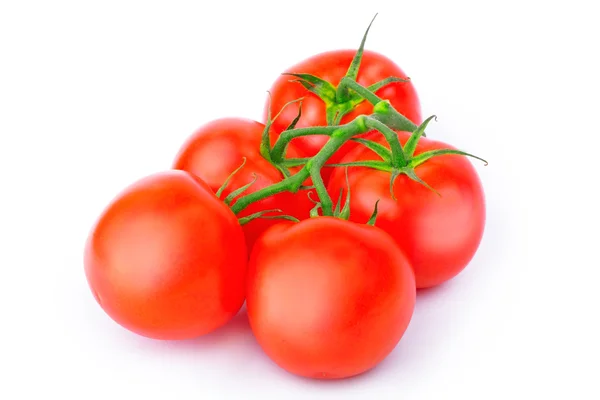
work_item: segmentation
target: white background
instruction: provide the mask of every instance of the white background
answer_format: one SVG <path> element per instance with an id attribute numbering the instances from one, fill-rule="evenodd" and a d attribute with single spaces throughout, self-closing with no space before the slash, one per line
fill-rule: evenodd
<path id="1" fill-rule="evenodd" d="M 68 397 L 92 399 L 293 399 L 493 399 L 542 398 L 550 393 L 573 399 L 598 398 L 599 313 L 598 152 L 599 99 L 598 22 L 590 1 L 488 1 L 294 2 L 206 2 L 102 1 L 0 1 L 0 365 L 0 399 Z M 279 370 L 259 349 L 242 314 L 216 333 L 188 342 L 159 342 L 135 336 L 112 322 L 95 303 L 84 278 L 82 261 L 83 243 L 98 213 L 119 190 L 142 176 L 168 168 L 182 141 L 202 123 L 225 115 L 259 119 L 269 85 L 283 69 L 317 52 L 340 48 L 356 48 L 373 13 L 379 12 L 366 47 L 390 56 L 411 76 L 421 98 L 424 115 L 439 115 L 428 135 L 489 159 L 487 168 L 477 164 L 488 199 L 488 220 L 484 240 L 471 265 L 451 283 L 419 295 L 413 322 L 395 351 L 376 370 L 354 379 L 327 383 L 300 379 Z"/>

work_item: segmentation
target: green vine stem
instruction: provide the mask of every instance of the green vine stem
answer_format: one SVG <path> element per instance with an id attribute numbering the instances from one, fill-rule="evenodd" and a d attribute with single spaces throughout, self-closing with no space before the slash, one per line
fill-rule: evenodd
<path id="1" fill-rule="evenodd" d="M 352 86 L 361 88 L 374 96 L 379 101 L 374 104 L 374 112 L 369 116 L 359 116 L 354 120 L 347 124 L 339 126 L 323 126 L 303 128 L 289 130 L 282 132 L 273 147 L 270 153 L 269 159 L 273 164 L 277 166 L 283 161 L 287 147 L 290 141 L 298 137 L 312 135 L 325 135 L 330 136 L 340 128 L 346 127 L 357 123 L 360 117 L 365 117 L 359 121 L 364 123 L 359 133 L 365 133 L 373 129 L 378 130 L 384 134 L 393 152 L 398 152 L 401 147 L 397 138 L 397 134 L 393 130 L 407 131 L 412 132 L 419 127 L 395 110 L 387 100 L 382 100 L 367 89 L 353 81 Z M 396 153 L 397 158 L 402 156 Z"/>
<path id="2" fill-rule="evenodd" d="M 296 192 L 309 177 L 320 199 L 323 215 L 333 216 L 333 203 L 327 191 L 321 176 L 321 170 L 325 164 L 340 147 L 354 136 L 369 131 L 365 121 L 367 116 L 359 116 L 350 123 L 335 127 L 318 127 L 294 129 L 282 134 L 273 148 L 278 148 L 279 158 L 275 157 L 271 152 L 271 161 L 281 160 L 287 144 L 292 138 L 312 134 L 328 134 L 330 138 L 318 153 L 307 161 L 303 168 L 293 175 L 275 184 L 239 198 L 231 208 L 236 215 L 252 203 L 285 191 Z"/>
<path id="3" fill-rule="evenodd" d="M 373 112 L 370 116 L 360 115 L 347 124 L 336 126 L 321 126 L 295 129 L 293 123 L 287 131 L 282 132 L 271 150 L 268 140 L 264 140 L 261 146 L 261 154 L 280 171 L 286 171 L 283 180 L 275 184 L 241 197 L 230 207 L 236 215 L 252 203 L 285 191 L 296 192 L 301 188 L 305 188 L 304 183 L 310 177 L 312 181 L 312 186 L 318 195 L 323 216 L 335 216 L 334 205 L 321 176 L 321 170 L 336 151 L 349 140 L 355 140 L 369 148 L 381 156 L 382 161 L 367 161 L 330 165 L 328 166 L 363 166 L 391 172 L 390 189 L 393 197 L 392 189 L 395 179 L 402 174 L 436 192 L 435 190 L 417 176 L 414 169 L 431 158 L 444 155 L 455 154 L 472 157 L 488 163 L 481 158 L 459 150 L 447 149 L 434 150 L 414 155 L 417 143 L 421 136 L 425 136 L 425 128 L 435 116 L 431 116 L 418 126 L 413 123 L 400 113 L 386 100 L 380 98 L 367 88 L 362 86 L 350 78 L 343 78 L 339 85 L 355 92 L 373 104 Z M 295 138 L 311 135 L 326 135 L 330 138 L 313 158 L 286 160 L 285 155 L 289 143 Z M 375 129 L 384 136 L 389 145 L 389 150 L 375 143 L 353 137 Z M 395 130 L 413 132 L 403 149 Z M 290 166 L 299 166 L 304 163 L 303 167 L 293 175 L 287 172 Z"/>
<path id="4" fill-rule="evenodd" d="M 270 152 L 270 160 L 275 164 L 282 163 L 288 144 L 292 139 L 303 136 L 316 135 L 325 135 L 330 136 L 340 127 L 336 126 L 320 126 L 318 127 L 313 127 L 301 128 L 283 131 Z"/>
<path id="5" fill-rule="evenodd" d="M 396 111 L 388 100 L 384 100 L 379 97 L 368 88 L 364 87 L 354 80 L 344 77 L 340 82 L 339 87 L 346 87 L 352 90 L 371 103 L 374 107 L 374 113 L 373 118 L 377 119 L 385 124 L 389 127 L 396 130 L 412 132 L 417 128 L 417 125 L 400 113 Z"/>

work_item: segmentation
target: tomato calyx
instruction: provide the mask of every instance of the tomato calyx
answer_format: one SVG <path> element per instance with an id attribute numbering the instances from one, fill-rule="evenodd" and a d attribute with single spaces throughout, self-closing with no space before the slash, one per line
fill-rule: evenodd
<path id="1" fill-rule="evenodd" d="M 364 89 L 363 93 L 357 92 L 351 83 L 356 83 L 364 51 L 364 47 L 369 30 L 377 15 L 377 13 L 373 18 L 364 34 L 360 45 L 344 77 L 336 87 L 328 81 L 314 75 L 306 73 L 284 73 L 283 75 L 294 77 L 290 82 L 300 84 L 306 89 L 317 96 L 324 102 L 326 110 L 326 121 L 329 126 L 339 125 L 343 117 L 352 111 L 368 97 L 373 98 L 375 92 L 390 84 L 400 82 L 409 82 L 411 78 L 389 77 L 384 79 L 371 85 Z M 365 91 L 369 92 L 365 98 Z"/>
<path id="2" fill-rule="evenodd" d="M 383 161 L 364 161 L 335 164 L 335 166 L 359 166 L 372 168 L 391 173 L 390 182 L 390 194 L 395 201 L 393 188 L 396 178 L 403 174 L 412 180 L 424 186 L 441 197 L 440 193 L 419 177 L 415 172 L 415 168 L 432 158 L 444 155 L 459 155 L 471 157 L 480 160 L 487 166 L 488 162 L 482 158 L 460 150 L 450 149 L 438 149 L 428 151 L 415 155 L 415 153 L 419 139 L 423 136 L 426 128 L 432 120 L 437 120 L 437 116 L 432 115 L 414 130 L 404 146 L 389 149 L 378 143 L 368 140 L 358 138 L 354 139 L 372 151 L 380 157 Z M 395 151 L 399 154 L 394 156 Z"/>

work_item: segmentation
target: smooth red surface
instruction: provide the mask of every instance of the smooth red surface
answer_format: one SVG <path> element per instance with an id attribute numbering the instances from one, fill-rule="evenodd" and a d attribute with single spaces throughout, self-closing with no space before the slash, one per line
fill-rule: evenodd
<path id="1" fill-rule="evenodd" d="M 380 200 L 376 225 L 391 235 L 408 257 L 414 269 L 418 288 L 431 287 L 442 283 L 454 277 L 464 269 L 473 257 L 481 241 L 485 223 L 485 205 L 483 189 L 479 178 L 470 160 L 466 156 L 446 155 L 431 159 L 415 169 L 417 175 L 440 193 L 442 197 L 404 175 L 398 176 L 393 188 L 396 200 L 392 199 L 389 188 L 390 174 L 362 167 L 353 167 L 348 169 L 351 194 L 351 204 L 350 219 L 357 222 L 367 221 L 373 210 L 376 200 Z M 327 188 L 331 195 L 338 194 L 341 188 L 347 188 L 344 168 L 335 168 Z M 342 162 L 375 159 L 379 157 L 369 150 L 360 146 L 347 155 Z M 415 155 L 429 150 L 453 147 L 421 137 Z M 381 135 L 370 135 L 370 139 L 386 144 Z M 410 135 L 402 131 L 399 135 L 403 145 Z"/>
<path id="2" fill-rule="evenodd" d="M 253 181 L 253 174 L 257 175 L 257 181 L 243 194 L 249 194 L 282 180 L 282 174 L 271 164 L 260 155 L 261 136 L 265 126 L 259 122 L 238 118 L 224 118 L 209 122 L 197 130 L 184 144 L 175 159 L 173 167 L 193 173 L 207 183 L 215 193 L 218 190 L 230 174 L 241 165 L 244 157 L 246 157 L 246 163 L 242 169 L 236 173 L 222 195 L 223 199 L 231 192 Z M 314 205 L 308 198 L 307 191 L 303 190 L 296 193 L 284 192 L 252 204 L 239 214 L 238 217 L 246 216 L 262 210 L 281 209 L 284 214 L 291 215 L 299 219 L 309 218 L 309 212 Z M 257 237 L 279 220 L 270 219 L 256 219 L 244 225 L 243 229 L 247 239 L 248 249 L 251 249 Z M 289 157 L 303 157 L 293 146 L 289 146 L 288 153 Z"/>
<path id="3" fill-rule="evenodd" d="M 152 175 L 133 184 L 120 193 L 103 212 L 90 234 L 85 249 L 85 273 L 94 296 L 106 313 L 120 325 L 140 335 L 158 339 L 183 339 L 196 337 L 209 332 L 224 324 L 236 314 L 244 302 L 247 261 L 246 246 L 241 228 L 234 214 L 213 194 L 208 186 L 189 173 L 173 170 Z"/>
<path id="4" fill-rule="evenodd" d="M 295 128 L 327 125 L 325 103 L 314 94 L 305 89 L 301 84 L 290 82 L 294 77 L 281 74 L 275 81 L 270 89 L 272 114 L 274 116 L 290 101 L 303 97 L 301 118 Z M 291 73 L 308 73 L 319 77 L 329 82 L 336 87 L 345 75 L 357 50 L 336 50 L 315 55 L 289 68 L 284 72 Z M 422 122 L 420 103 L 413 82 L 399 82 L 390 84 L 376 92 L 379 97 L 390 100 L 393 107 L 417 125 Z M 357 78 L 357 82 L 366 87 L 391 76 L 406 78 L 407 76 L 392 60 L 376 52 L 365 50 Z M 307 156 L 311 156 L 317 153 L 327 140 L 328 136 L 316 135 L 297 138 L 292 141 Z M 278 134 L 287 128 L 297 115 L 298 111 L 298 104 L 290 104 L 274 122 L 272 126 L 274 131 Z M 346 123 L 352 121 L 357 115 L 373 113 L 373 106 L 365 100 L 356 109 L 344 116 L 341 122 Z M 331 164 L 337 162 L 357 144 L 353 142 L 348 142 L 330 160 Z M 266 102 L 264 113 L 265 122 L 270 102 Z M 326 168 L 323 172 L 326 182 L 330 171 Z"/>
<path id="5" fill-rule="evenodd" d="M 373 368 L 391 352 L 403 335 L 413 314 L 416 292 L 413 272 L 406 258 L 391 238 L 380 229 L 329 217 L 318 217 L 295 224 L 282 223 L 268 230 L 257 242 L 252 253 L 248 275 L 247 308 L 251 327 L 260 345 L 271 359 L 287 371 L 305 377 L 324 379 L 344 378 L 359 374 Z"/>

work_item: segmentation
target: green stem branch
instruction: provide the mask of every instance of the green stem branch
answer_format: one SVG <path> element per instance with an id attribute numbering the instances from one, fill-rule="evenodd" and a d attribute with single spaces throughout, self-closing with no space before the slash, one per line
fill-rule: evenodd
<path id="1" fill-rule="evenodd" d="M 352 80 L 345 77 L 340 82 L 339 86 L 345 87 L 352 90 L 371 103 L 374 107 L 374 115 L 372 117 L 377 119 L 385 124 L 392 129 L 412 132 L 419 127 L 392 107 L 389 101 L 380 98 L 367 88 Z"/>
<path id="2" fill-rule="evenodd" d="M 340 127 L 336 126 L 320 126 L 316 127 L 299 128 L 282 132 L 271 151 L 271 159 L 273 163 L 280 163 L 283 159 L 289 142 L 295 138 L 303 136 L 316 135 L 332 135 Z"/>
<path id="3" fill-rule="evenodd" d="M 370 129 L 374 129 L 378 131 L 383 134 L 390 146 L 391 154 L 391 165 L 394 167 L 404 167 L 407 163 L 406 158 L 397 134 L 391 129 L 387 126 L 375 118 L 367 117 L 366 124 Z"/>
<path id="4" fill-rule="evenodd" d="M 351 89 L 369 102 L 374 105 L 375 105 L 383 100 L 367 88 L 361 85 L 353 79 L 347 77 L 343 77 L 338 86 L 338 91 L 341 91 Z"/>
<path id="5" fill-rule="evenodd" d="M 369 129 L 365 122 L 367 117 L 359 116 L 351 122 L 342 126 L 303 128 L 283 132 L 274 147 L 273 152 L 278 149 L 277 157 L 282 157 L 286 146 L 292 138 L 302 136 L 314 134 L 327 134 L 331 137 L 316 155 L 307 161 L 305 166 L 295 174 L 275 184 L 239 198 L 231 207 L 232 211 L 237 214 L 253 203 L 263 199 L 285 191 L 296 192 L 310 176 L 321 202 L 324 215 L 333 215 L 333 203 L 327 191 L 320 172 L 324 165 L 340 147 L 354 136 L 365 132 Z M 272 160 L 277 161 L 272 152 Z"/>
<path id="6" fill-rule="evenodd" d="M 364 132 L 364 123 L 361 122 L 364 117 L 358 117 L 352 123 L 348 124 L 342 129 L 338 130 L 328 141 L 317 155 L 307 163 L 305 167 L 309 170 L 312 181 L 318 196 L 321 203 L 322 211 L 324 216 L 334 216 L 333 202 L 326 188 L 321 175 L 321 170 L 330 157 L 346 142 L 355 135 Z"/>
<path id="7" fill-rule="evenodd" d="M 312 178 L 312 184 L 319 197 L 323 215 L 334 216 L 333 202 L 322 179 L 321 170 L 336 151 L 340 149 L 344 143 L 350 140 L 355 136 L 372 130 L 376 130 L 383 134 L 390 146 L 391 156 L 388 167 L 382 165 L 377 169 L 395 171 L 409 174 L 414 172 L 412 164 L 423 162 L 418 155 L 414 161 L 411 155 L 406 155 L 394 130 L 415 131 L 418 127 L 392 107 L 389 101 L 381 99 L 368 90 L 352 80 L 345 78 L 341 82 L 375 105 L 371 116 L 361 115 L 350 122 L 339 126 L 323 126 L 293 129 L 282 132 L 270 153 L 271 162 L 277 167 L 286 168 L 284 157 L 287 146 L 294 138 L 311 135 L 325 135 L 331 137 L 313 158 L 293 160 L 297 162 L 306 161 L 304 167 L 294 174 L 277 183 L 241 197 L 231 207 L 232 211 L 237 214 L 253 203 L 274 195 L 287 191 L 294 193 L 301 189 L 308 178 Z M 436 154 L 426 155 L 430 158 L 441 154 Z M 393 175 L 391 182 L 395 179 Z"/>
<path id="8" fill-rule="evenodd" d="M 277 183 L 257 191 L 241 197 L 231 206 L 231 210 L 236 214 L 242 211 L 251 204 L 266 198 L 286 191 L 290 191 L 292 187 L 297 185 L 298 187 L 309 177 L 308 170 L 305 174 L 303 168 L 302 170 L 288 178 L 285 179 Z"/>

